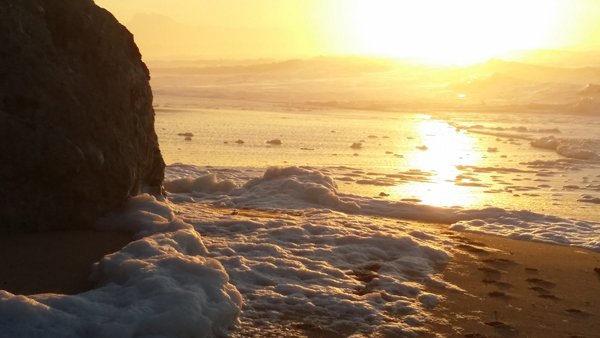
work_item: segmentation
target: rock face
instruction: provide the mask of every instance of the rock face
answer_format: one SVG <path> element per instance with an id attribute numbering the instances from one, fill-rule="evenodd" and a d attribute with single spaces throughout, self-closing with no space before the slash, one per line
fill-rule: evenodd
<path id="1" fill-rule="evenodd" d="M 160 192 L 164 173 L 164 165 L 154 128 L 154 115 L 148 71 L 130 33 L 107 11 L 98 7 L 90 0 L 0 0 L 0 230 L 36 230 L 71 229 L 91 226 L 96 218 L 121 205 L 128 197 L 146 191 Z"/>

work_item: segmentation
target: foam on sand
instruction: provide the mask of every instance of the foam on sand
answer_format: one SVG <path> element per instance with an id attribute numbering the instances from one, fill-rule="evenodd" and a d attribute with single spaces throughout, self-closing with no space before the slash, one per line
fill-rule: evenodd
<path id="1" fill-rule="evenodd" d="M 525 240 L 533 240 L 600 250 L 600 223 L 562 218 L 525 211 L 513 211 L 500 208 L 469 209 L 436 207 L 406 202 L 397 202 L 340 193 L 332 176 L 344 176 L 333 168 L 321 170 L 297 167 L 269 168 L 261 175 L 257 170 L 201 168 L 185 165 L 168 167 L 168 178 L 169 202 L 160 202 L 147 194 L 132 198 L 126 208 L 99 221 L 99 229 L 131 231 L 136 239 L 121 250 L 105 257 L 94 266 L 92 277 L 99 287 L 78 295 L 38 295 L 27 297 L 0 291 L 0 332 L 11 337 L 117 336 L 122 337 L 147 336 L 198 337 L 300 334 L 306 330 L 337 334 L 354 334 L 392 336 L 417 336 L 428 332 L 428 323 L 436 321 L 431 312 L 444 298 L 427 290 L 457 288 L 440 278 L 441 268 L 448 262 L 454 243 L 437 227 L 418 227 L 404 220 L 448 224 L 452 229 L 482 232 Z M 242 324 L 233 331 L 228 331 L 240 319 Z"/>
<path id="2" fill-rule="evenodd" d="M 354 215 L 323 209 L 305 209 L 301 215 L 285 213 L 244 210 L 232 214 L 225 209 L 181 201 L 175 209 L 200 231 L 211 255 L 223 264 L 232 281 L 244 296 L 245 302 L 239 336 L 276 336 L 280 335 L 295 336 L 291 328 L 295 325 L 305 328 L 316 329 L 338 336 L 360 333 L 368 335 L 383 333 L 393 336 L 411 337 L 427 331 L 425 324 L 433 320 L 428 311 L 442 301 L 442 297 L 425 291 L 428 285 L 453 288 L 437 276 L 438 269 L 447 262 L 449 257 L 443 240 L 433 232 L 417 231 L 406 225 L 400 226 L 393 220 Z"/>
<path id="3" fill-rule="evenodd" d="M 540 241 L 562 245 L 580 246 L 594 250 L 600 250 L 600 223 L 558 217 L 522 210 L 518 211 L 492 207 L 480 209 L 465 209 L 457 207 L 446 208 L 403 202 L 390 201 L 339 193 L 335 181 L 329 176 L 318 170 L 298 167 L 269 168 L 262 177 L 251 179 L 245 183 L 230 176 L 228 180 L 233 180 L 240 187 L 226 194 L 192 194 L 197 201 L 210 200 L 215 206 L 237 208 L 244 208 L 268 210 L 301 210 L 315 208 L 324 208 L 351 214 L 384 217 L 406 220 L 454 225 L 452 229 L 475 231 L 521 239 Z"/>
<path id="4" fill-rule="evenodd" d="M 99 222 L 100 228 L 135 232 L 138 239 L 117 252 L 106 256 L 94 266 L 92 277 L 99 287 L 77 295 L 42 294 L 26 297 L 0 290 L 0 332 L 8 337 L 131 337 L 146 336 L 179 337 L 207 337 L 224 336 L 236 321 L 239 314 L 242 302 L 240 294 L 229 281 L 228 275 L 217 260 L 207 257 L 207 251 L 198 233 L 188 224 L 175 217 L 169 206 L 148 195 L 142 195 L 131 199 L 123 213 L 110 215 Z"/>
<path id="5" fill-rule="evenodd" d="M 305 167 L 268 168 L 263 174 L 236 169 L 214 169 L 223 180 L 238 187 L 228 192 L 207 193 L 203 191 L 170 195 L 177 213 L 201 232 L 210 254 L 224 265 L 232 281 L 244 296 L 245 304 L 239 331 L 234 331 L 234 337 L 258 335 L 301 335 L 303 331 L 294 331 L 294 327 L 317 329 L 336 336 L 357 333 L 366 335 L 411 336 L 428 333 L 427 324 L 435 321 L 430 312 L 445 298 L 427 291 L 430 286 L 452 289 L 456 288 L 439 277 L 440 267 L 448 262 L 454 243 L 436 228 L 415 227 L 404 220 L 449 224 L 456 230 L 469 230 L 509 236 L 515 238 L 581 246 L 600 250 L 600 246 L 594 240 L 600 233 L 600 224 L 566 219 L 523 211 L 513 211 L 497 208 L 468 210 L 460 208 L 443 208 L 409 203 L 388 201 L 340 193 L 332 176 L 341 177 L 346 168 L 330 168 L 321 170 Z M 182 172 L 193 173 L 193 167 L 172 166 L 166 170 L 169 178 L 181 177 Z M 197 168 L 198 178 L 208 174 L 204 169 Z"/>
<path id="6" fill-rule="evenodd" d="M 188 177 L 166 182 L 164 185 L 167 190 L 174 193 L 181 193 L 197 191 L 210 193 L 222 191 L 223 192 L 228 192 L 236 188 L 235 184 L 228 180 L 217 181 L 215 174 L 207 174 L 194 179 Z"/>

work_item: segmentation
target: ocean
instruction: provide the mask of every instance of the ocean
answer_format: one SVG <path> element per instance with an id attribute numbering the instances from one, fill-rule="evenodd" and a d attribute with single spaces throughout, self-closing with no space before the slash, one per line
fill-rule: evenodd
<path id="1" fill-rule="evenodd" d="M 157 112 L 156 127 L 165 160 L 170 164 L 188 164 L 220 173 L 228 169 L 245 170 L 248 176 L 256 177 L 269 167 L 299 166 L 324 172 L 335 180 L 339 192 L 391 201 L 404 201 L 434 206 L 472 208 L 496 207 L 514 210 L 526 210 L 558 216 L 600 221 L 599 199 L 600 191 L 600 117 L 514 113 L 429 113 L 316 110 L 262 111 L 200 109 L 162 109 Z M 181 133 L 193 133 L 193 137 L 187 141 Z"/>

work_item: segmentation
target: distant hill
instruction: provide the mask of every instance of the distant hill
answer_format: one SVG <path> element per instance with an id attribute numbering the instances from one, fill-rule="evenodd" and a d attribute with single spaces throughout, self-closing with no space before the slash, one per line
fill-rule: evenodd
<path id="1" fill-rule="evenodd" d="M 502 57 L 503 59 L 522 62 L 526 63 L 552 67 L 569 68 L 600 67 L 600 51 L 578 51 L 556 50 L 531 50 L 529 51 L 521 51 L 510 53 Z"/>
<path id="2" fill-rule="evenodd" d="M 596 113 L 600 108 L 600 67 L 555 67 L 496 59 L 467 67 L 437 67 L 411 64 L 389 59 L 361 57 L 337 57 L 323 56 L 305 59 L 273 60 L 260 59 L 173 61 L 150 62 L 154 88 L 162 95 L 174 97 L 182 95 L 209 100 L 240 100 L 246 102 L 256 102 L 286 104 L 297 104 L 308 103 L 312 106 L 320 106 L 388 110 L 403 109 L 438 109 L 534 111 L 550 111 L 584 113 Z"/>
<path id="3" fill-rule="evenodd" d="M 224 74 L 255 74 L 288 75 L 292 74 L 296 76 L 303 77 L 330 75 L 347 75 L 389 71 L 398 67 L 398 64 L 390 60 L 373 58 L 347 57 L 316 57 L 309 59 L 294 59 L 281 61 L 253 60 L 233 62 L 221 61 L 223 62 L 215 61 L 208 63 L 202 61 L 192 62 L 188 61 L 180 62 L 171 62 L 167 63 L 163 62 L 152 63 L 154 71 L 161 72 L 188 74 Z"/>
<path id="4" fill-rule="evenodd" d="M 596 67 L 573 67 L 569 68 L 544 66 L 519 62 L 502 60 L 498 59 L 493 59 L 486 63 L 472 67 L 471 70 L 475 72 L 479 72 L 491 74 L 500 74 L 529 81 L 543 82 L 582 83 L 588 83 L 600 80 L 600 66 Z"/>

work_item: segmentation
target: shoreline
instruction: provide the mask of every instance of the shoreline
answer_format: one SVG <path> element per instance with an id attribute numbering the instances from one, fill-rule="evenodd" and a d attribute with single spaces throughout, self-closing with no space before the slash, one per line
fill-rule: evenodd
<path id="1" fill-rule="evenodd" d="M 539 108 L 504 106 L 463 106 L 443 105 L 430 107 L 421 105 L 387 105 L 383 103 L 379 107 L 377 103 L 352 105 L 352 102 L 342 102 L 338 104 L 331 104 L 327 102 L 298 102 L 242 99 L 216 98 L 206 98 L 201 102 L 186 102 L 180 97 L 166 95 L 170 99 L 177 98 L 178 100 L 168 100 L 157 102 L 153 107 L 156 113 L 167 113 L 183 111 L 205 110 L 210 111 L 230 111 L 237 112 L 254 111 L 280 113 L 282 112 L 289 113 L 299 112 L 303 113 L 310 112 L 320 113 L 324 111 L 342 111 L 350 113 L 363 112 L 382 113 L 405 114 L 457 113 L 474 114 L 486 113 L 533 114 L 537 115 L 584 116 L 595 116 L 591 112 L 578 112 L 566 110 L 562 107 Z"/>

